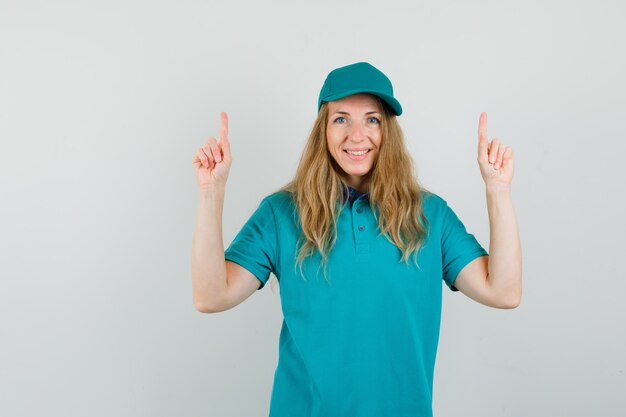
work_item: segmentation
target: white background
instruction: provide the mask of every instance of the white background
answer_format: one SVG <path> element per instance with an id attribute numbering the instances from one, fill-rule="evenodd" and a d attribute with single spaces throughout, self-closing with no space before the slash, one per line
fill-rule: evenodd
<path id="1" fill-rule="evenodd" d="M 422 184 L 446 199 L 471 232 L 488 248 L 489 230 L 484 187 L 476 159 L 479 112 L 488 111 L 488 133 L 513 148 L 516 164 L 512 190 L 523 246 L 523 300 L 517 310 L 492 309 L 444 288 L 443 315 L 434 386 L 434 410 L 436 417 L 477 416 L 554 417 L 623 416 L 626 411 L 624 271 L 624 150 L 626 112 L 624 4 L 618 1 L 309 1 L 258 2 L 254 1 L 0 1 L 0 416 L 267 416 L 282 317 L 278 289 L 269 285 L 232 310 L 210 315 L 195 312 L 191 296 L 190 253 L 198 194 L 191 159 L 208 136 L 219 134 L 219 111 L 229 112 L 233 161 L 225 200 L 224 243 L 226 247 L 262 199 L 292 178 L 315 114 L 319 90 L 329 70 L 358 61 L 369 61 L 389 76 L 405 112 L 400 118 Z"/>

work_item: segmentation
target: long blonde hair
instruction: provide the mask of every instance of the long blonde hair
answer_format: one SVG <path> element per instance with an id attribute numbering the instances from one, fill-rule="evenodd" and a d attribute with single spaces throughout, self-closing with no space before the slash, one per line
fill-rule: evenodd
<path id="1" fill-rule="evenodd" d="M 403 133 L 395 115 L 386 104 L 374 96 L 382 109 L 380 125 L 382 134 L 379 152 L 370 172 L 369 191 L 369 200 L 380 231 L 392 243 L 400 249 L 402 255 L 400 260 L 406 263 L 412 253 L 416 264 L 417 254 L 427 234 L 428 221 L 423 213 L 421 190 L 428 191 L 419 184 L 414 171 L 413 161 L 405 145 Z M 295 202 L 302 229 L 302 233 L 297 245 L 296 265 L 300 265 L 300 274 L 306 279 L 302 271 L 302 265 L 305 257 L 311 256 L 317 251 L 321 255 L 325 279 L 328 256 L 337 239 L 336 230 L 337 221 L 346 201 L 344 190 L 347 185 L 340 175 L 343 171 L 335 161 L 328 148 L 326 134 L 329 113 L 328 104 L 324 101 L 315 121 L 302 155 L 294 178 L 279 190 L 289 192 Z"/>

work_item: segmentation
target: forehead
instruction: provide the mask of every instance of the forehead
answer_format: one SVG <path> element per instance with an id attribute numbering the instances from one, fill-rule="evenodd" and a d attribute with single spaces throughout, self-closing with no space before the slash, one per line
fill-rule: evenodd
<path id="1" fill-rule="evenodd" d="M 347 111 L 351 110 L 356 111 L 361 109 L 364 110 L 374 110 L 381 111 L 378 100 L 373 95 L 362 93 L 348 96 L 328 103 L 330 112 L 342 110 Z"/>

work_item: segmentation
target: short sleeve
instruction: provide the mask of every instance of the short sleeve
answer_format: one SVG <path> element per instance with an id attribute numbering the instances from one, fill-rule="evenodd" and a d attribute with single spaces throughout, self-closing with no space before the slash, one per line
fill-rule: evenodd
<path id="1" fill-rule="evenodd" d="M 443 278 L 448 287 L 453 291 L 459 291 L 453 284 L 459 272 L 470 262 L 476 258 L 481 256 L 488 255 L 488 252 L 482 247 L 473 234 L 469 233 L 464 225 L 453 210 L 448 205 L 443 199 L 442 213 L 441 246 L 443 274 Z"/>
<path id="2" fill-rule="evenodd" d="M 236 263 L 248 270 L 262 283 L 258 290 L 262 289 L 269 278 L 270 273 L 274 272 L 277 236 L 275 224 L 274 212 L 269 201 L 269 196 L 262 200 L 260 204 L 235 237 L 224 253 L 225 259 Z"/>

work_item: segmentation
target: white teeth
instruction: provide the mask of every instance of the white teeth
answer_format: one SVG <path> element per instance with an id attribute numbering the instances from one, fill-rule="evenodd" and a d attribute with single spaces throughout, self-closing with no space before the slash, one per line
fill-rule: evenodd
<path id="1" fill-rule="evenodd" d="M 350 151 L 348 150 L 347 152 L 353 155 L 362 155 L 368 152 L 368 150 L 358 151 Z"/>

